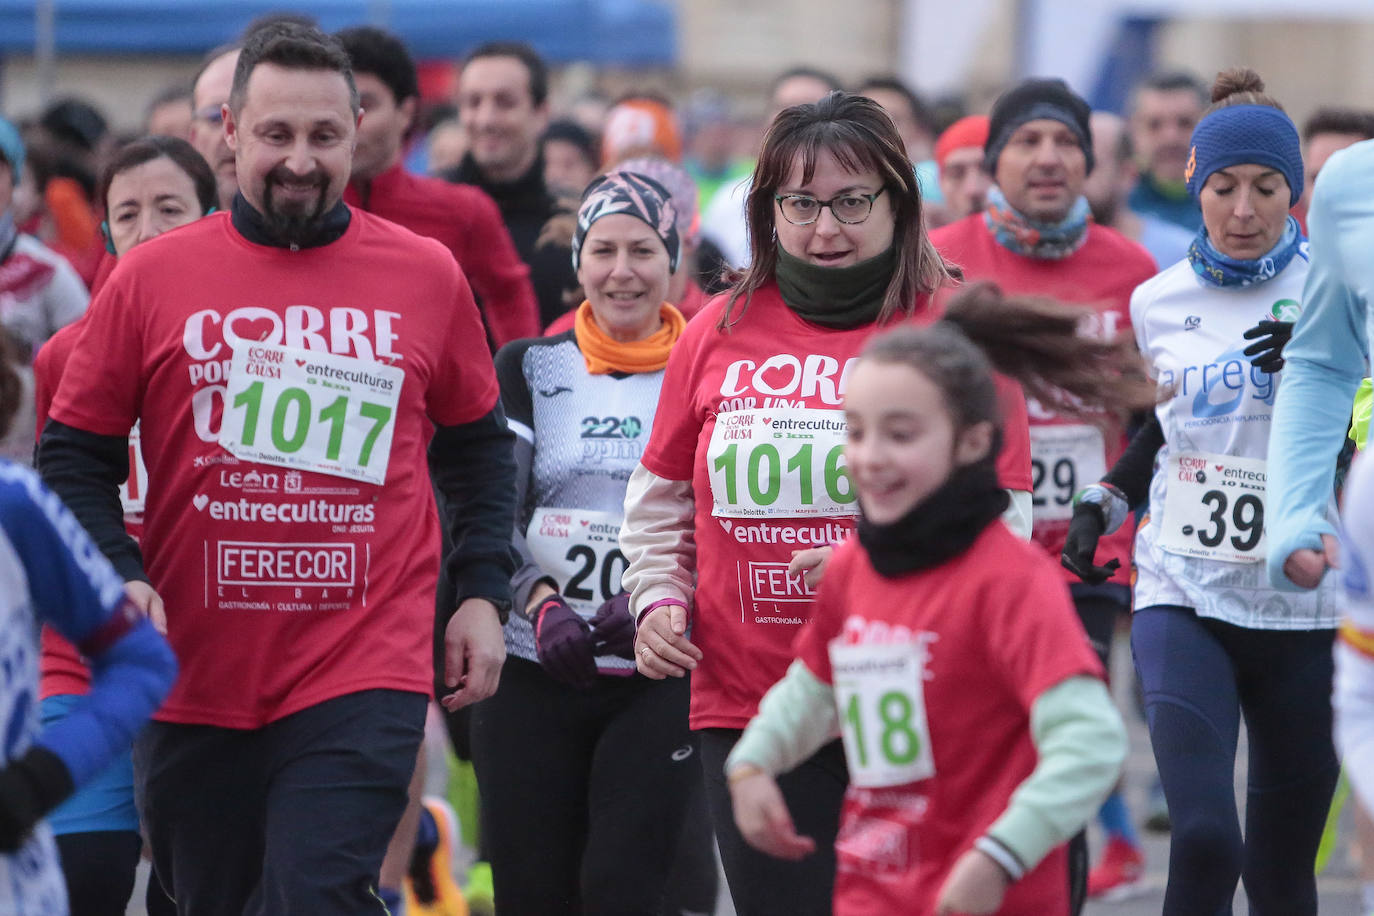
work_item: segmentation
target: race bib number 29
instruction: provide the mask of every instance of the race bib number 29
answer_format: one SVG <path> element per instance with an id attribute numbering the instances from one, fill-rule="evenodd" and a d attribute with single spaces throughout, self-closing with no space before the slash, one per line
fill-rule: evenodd
<path id="1" fill-rule="evenodd" d="M 385 482 L 404 372 L 398 368 L 379 363 L 310 350 L 253 342 L 235 346 L 227 387 L 219 443 L 236 456 L 246 460 L 354 479 L 379 485 Z"/>
<path id="2" fill-rule="evenodd" d="M 807 517 L 857 515 L 857 498 L 843 457 L 847 426 L 842 413 L 835 410 L 804 408 L 767 408 L 720 413 L 716 420 L 707 455 L 715 517 Z"/>

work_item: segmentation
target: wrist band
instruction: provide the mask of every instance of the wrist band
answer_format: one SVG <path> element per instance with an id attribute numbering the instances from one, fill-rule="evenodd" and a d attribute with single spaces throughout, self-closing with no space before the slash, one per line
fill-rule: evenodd
<path id="1" fill-rule="evenodd" d="M 636 630 L 638 630 L 639 622 L 650 612 L 659 607 L 666 606 L 678 606 L 690 612 L 690 608 L 682 599 L 670 597 L 660 599 L 651 603 L 636 615 L 633 616 Z"/>
<path id="2" fill-rule="evenodd" d="M 1007 874 L 1011 881 L 1019 880 L 1024 874 L 1026 869 L 1014 852 L 993 837 L 985 835 L 975 840 L 974 847 L 994 860 Z"/>
<path id="3" fill-rule="evenodd" d="M 1096 506 L 1102 514 L 1104 525 L 1104 534 L 1111 534 L 1118 530 L 1130 514 L 1130 508 L 1124 493 L 1112 484 L 1104 482 L 1098 482 L 1082 489 L 1073 497 L 1073 504 L 1076 508 L 1079 504 Z"/>

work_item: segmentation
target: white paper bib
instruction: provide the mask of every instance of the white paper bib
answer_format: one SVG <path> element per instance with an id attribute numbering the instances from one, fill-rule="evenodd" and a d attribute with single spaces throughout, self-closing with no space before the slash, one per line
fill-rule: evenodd
<path id="1" fill-rule="evenodd" d="M 1035 426 L 1030 427 L 1033 491 L 1033 520 L 1038 521 L 1059 521 L 1071 519 L 1073 512 L 1073 495 L 1083 487 L 1101 480 L 1106 475 L 1105 446 L 1102 432 L 1095 426 L 1087 424 Z"/>
<path id="2" fill-rule="evenodd" d="M 380 485 L 385 482 L 404 371 L 385 364 L 321 352 L 256 342 L 241 342 L 234 346 L 219 440 L 220 445 L 244 460 L 343 477 Z"/>
<path id="3" fill-rule="evenodd" d="M 718 415 L 709 445 L 707 458 L 713 502 L 713 515 L 718 517 L 777 518 L 858 515 L 857 497 L 844 458 L 847 425 L 841 411 L 811 408 L 766 408 L 726 412 Z"/>
<path id="4" fill-rule="evenodd" d="M 621 577 L 628 564 L 618 547 L 619 533 L 623 518 L 619 513 L 590 510 L 541 507 L 535 510 L 526 533 L 526 542 L 533 557 L 542 569 L 556 580 L 559 592 L 582 617 L 590 619 L 604 602 L 621 591 Z"/>
<path id="5" fill-rule="evenodd" d="M 902 785 L 935 776 L 935 768 L 924 701 L 922 654 L 915 642 L 851 645 L 835 640 L 828 646 L 835 695 L 851 783 L 862 788 L 878 788 Z"/>
<path id="6" fill-rule="evenodd" d="M 1260 562 L 1266 555 L 1265 520 L 1266 461 L 1259 459 L 1194 452 L 1170 455 L 1167 471 L 1167 489 L 1158 542 L 1161 548 L 1174 554 L 1233 562 Z"/>

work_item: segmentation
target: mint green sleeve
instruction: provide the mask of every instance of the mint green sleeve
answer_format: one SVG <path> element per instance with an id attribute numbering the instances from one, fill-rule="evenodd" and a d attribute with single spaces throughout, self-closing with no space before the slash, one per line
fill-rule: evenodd
<path id="1" fill-rule="evenodd" d="M 727 758 L 725 769 L 727 773 L 740 764 L 750 763 L 773 776 L 789 771 L 812 756 L 823 746 L 838 736 L 838 719 L 831 687 L 817 678 L 801 659 L 793 662 L 784 676 L 762 698 L 758 711 Z"/>
<path id="2" fill-rule="evenodd" d="M 1087 823 L 1117 781 L 1127 752 L 1125 727 L 1104 683 L 1097 678 L 1084 675 L 1071 677 L 1043 691 L 1032 706 L 1030 718 L 1031 736 L 1039 759 L 1033 772 L 1016 788 L 1006 809 L 985 835 L 1013 854 L 1022 873 L 1033 869 L 1052 849 L 1070 839 Z"/>
<path id="3" fill-rule="evenodd" d="M 1267 573 L 1272 586 L 1290 591 L 1298 589 L 1283 572 L 1284 561 L 1297 549 L 1322 550 L 1321 535 L 1337 533 L 1325 515 L 1332 492 L 1335 460 L 1349 427 L 1354 395 L 1365 370 L 1367 357 L 1366 304 L 1347 270 L 1367 269 L 1362 263 L 1348 263 L 1349 252 L 1374 250 L 1374 182 L 1342 153 L 1333 157 L 1323 170 L 1309 210 L 1310 265 L 1303 293 L 1303 310 L 1284 353 L 1285 360 L 1274 407 L 1268 454 L 1267 531 L 1268 540 Z"/>

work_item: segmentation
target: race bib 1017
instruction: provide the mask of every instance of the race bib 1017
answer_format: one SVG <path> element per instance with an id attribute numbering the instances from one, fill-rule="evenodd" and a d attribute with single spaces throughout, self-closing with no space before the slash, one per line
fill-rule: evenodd
<path id="1" fill-rule="evenodd" d="M 229 374 L 219 444 L 241 459 L 354 479 L 379 485 L 385 482 L 404 371 L 384 364 L 317 351 L 254 342 L 235 345 Z"/>
<path id="2" fill-rule="evenodd" d="M 854 645 L 835 640 L 828 647 L 834 691 L 851 783 L 864 789 L 903 785 L 936 775 L 924 699 L 922 648 L 911 642 Z"/>
<path id="3" fill-rule="evenodd" d="M 715 517 L 782 518 L 858 515 L 857 498 L 844 458 L 847 427 L 843 414 L 837 410 L 806 408 L 732 410 L 718 415 L 706 455 Z"/>
<path id="4" fill-rule="evenodd" d="M 1158 543 L 1162 549 L 1175 554 L 1233 562 L 1258 562 L 1266 557 L 1265 520 L 1266 462 L 1260 459 L 1193 452 L 1170 455 L 1167 471 L 1167 490 Z"/>

